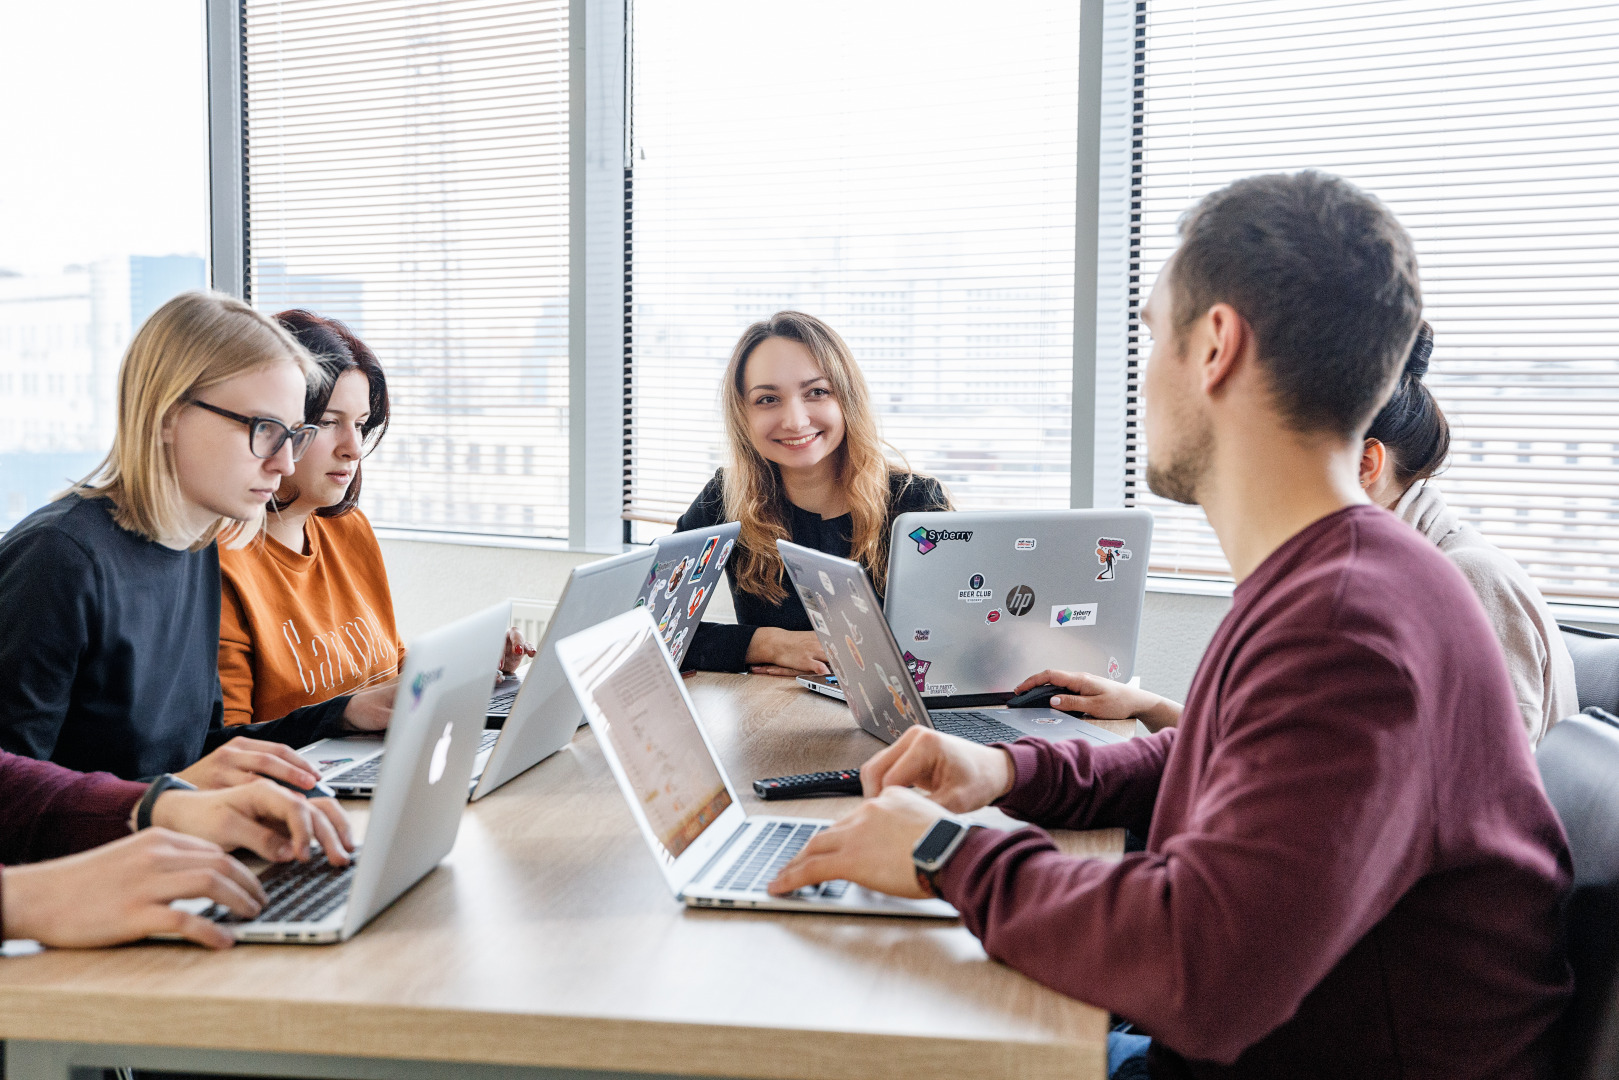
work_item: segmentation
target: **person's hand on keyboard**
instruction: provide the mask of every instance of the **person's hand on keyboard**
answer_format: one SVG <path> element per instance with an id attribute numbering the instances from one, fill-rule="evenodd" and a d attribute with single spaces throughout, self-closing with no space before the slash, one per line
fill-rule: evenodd
<path id="1" fill-rule="evenodd" d="M 988 805 L 1010 791 L 1014 777 L 1012 758 L 1004 749 L 981 745 L 915 725 L 905 731 L 897 741 L 868 760 L 860 769 L 864 795 L 869 799 L 889 789 L 917 787 L 927 791 L 939 805 L 958 814 Z"/>
<path id="2" fill-rule="evenodd" d="M 227 850 L 245 848 L 271 862 L 306 861 L 311 857 L 312 843 L 318 842 L 332 866 L 348 865 L 353 844 L 347 816 L 335 800 L 327 798 L 308 799 L 262 778 L 251 783 L 216 791 L 189 791 L 171 789 L 160 794 L 151 809 L 151 824 L 211 841 Z"/>
<path id="3" fill-rule="evenodd" d="M 1177 725 L 1182 709 L 1181 704 L 1145 690 L 1087 673 L 1046 670 L 1025 680 L 1014 689 L 1016 693 L 1048 684 L 1071 692 L 1051 697 L 1050 704 L 1052 708 L 1102 719 L 1121 720 L 1139 718 L 1155 729 Z"/>
<path id="4" fill-rule="evenodd" d="M 843 819 L 817 833 L 769 885 L 769 893 L 779 896 L 831 880 L 846 880 L 894 896 L 922 899 L 931 895 L 918 880 L 911 853 L 916 844 L 947 811 L 943 807 L 908 787 L 890 787 Z"/>
<path id="5" fill-rule="evenodd" d="M 220 746 L 197 762 L 174 775 L 201 789 L 219 789 L 244 784 L 265 776 L 285 782 L 301 790 L 308 790 L 320 781 L 320 774 L 290 747 L 284 744 L 238 736 Z"/>
<path id="6" fill-rule="evenodd" d="M 232 934 L 204 917 L 168 906 L 174 900 L 205 897 L 247 919 L 256 916 L 268 899 L 256 876 L 212 842 L 156 827 L 73 856 L 3 869 L 4 906 L 0 913 L 0 932 L 6 938 L 30 938 L 47 945 L 84 948 L 112 945 L 160 934 L 176 935 L 216 949 L 233 945 Z"/>

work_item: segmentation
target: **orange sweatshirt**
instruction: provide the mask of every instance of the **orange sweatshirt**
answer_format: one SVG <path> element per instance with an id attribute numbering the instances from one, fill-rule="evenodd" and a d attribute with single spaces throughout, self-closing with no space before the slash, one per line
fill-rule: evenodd
<path id="1" fill-rule="evenodd" d="M 397 674 L 404 650 L 396 631 L 392 601 L 380 547 L 364 514 L 356 510 L 334 519 L 310 515 L 306 527 L 308 554 L 296 552 L 268 536 L 244 549 L 220 551 L 222 597 L 219 654 L 225 724 L 238 725 L 279 718 L 300 707 L 352 693 Z"/>

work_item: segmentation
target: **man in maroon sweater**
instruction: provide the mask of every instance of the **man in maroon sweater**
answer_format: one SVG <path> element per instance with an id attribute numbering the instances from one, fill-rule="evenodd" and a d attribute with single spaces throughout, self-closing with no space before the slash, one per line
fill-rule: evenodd
<path id="1" fill-rule="evenodd" d="M 334 800 L 308 800 L 265 779 L 226 789 L 201 791 L 159 788 L 149 805 L 150 827 L 137 832 L 135 810 L 152 785 L 121 780 L 105 773 L 83 774 L 49 763 L 0 752 L 0 862 L 33 864 L 0 866 L 0 937 L 33 939 L 52 946 L 85 947 L 115 944 L 155 934 L 174 934 L 218 949 L 232 944 L 232 936 L 211 921 L 168 907 L 177 898 L 207 897 L 244 916 L 256 915 L 267 898 L 255 877 L 225 851 L 244 847 L 271 861 L 309 858 L 311 840 L 319 839 L 333 864 L 346 865 L 351 845 L 346 818 Z"/>
<path id="2" fill-rule="evenodd" d="M 1547 1075 L 1570 977 L 1558 943 L 1559 902 L 1571 879 L 1564 835 L 1538 781 L 1496 638 L 1466 581 L 1429 542 L 1365 499 L 1356 480 L 1361 435 L 1397 377 L 1421 317 L 1417 272 L 1409 237 L 1382 205 L 1343 181 L 1307 173 L 1251 178 L 1208 196 L 1182 220 L 1182 241 L 1142 314 L 1156 341 L 1145 376 L 1149 482 L 1158 494 L 1204 506 L 1238 582 L 1233 603 L 1196 673 L 1179 727 L 1110 747 L 1032 739 L 986 748 L 914 727 L 862 769 L 868 802 L 814 840 L 772 887 L 780 891 L 841 877 L 904 896 L 936 891 L 954 904 L 989 953 L 1045 984 L 1130 1019 L 1154 1039 L 1147 1063 L 1153 1077 L 1527 1078 Z M 1025 820 L 1068 829 L 1126 825 L 1147 836 L 1146 850 L 1115 863 L 1062 856 L 1042 830 L 963 830 L 948 815 L 993 803 Z M 1073 688 L 1076 675 L 1047 672 L 1043 680 Z"/>

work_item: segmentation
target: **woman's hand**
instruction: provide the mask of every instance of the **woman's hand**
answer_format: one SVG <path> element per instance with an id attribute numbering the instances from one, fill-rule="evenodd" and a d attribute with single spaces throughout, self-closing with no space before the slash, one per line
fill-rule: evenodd
<path id="1" fill-rule="evenodd" d="M 519 630 L 514 627 L 508 629 L 499 669 L 504 674 L 514 674 L 523 660 L 533 658 L 537 652 L 535 646 L 527 643 Z"/>
<path id="2" fill-rule="evenodd" d="M 209 841 L 227 850 L 245 848 L 271 862 L 308 861 L 313 841 L 319 842 L 330 865 L 348 865 L 352 842 L 348 821 L 337 801 L 327 798 L 309 799 L 263 779 L 217 791 L 187 791 L 171 789 L 160 794 L 151 809 L 151 824 Z"/>
<path id="3" fill-rule="evenodd" d="M 312 787 L 321 779 L 317 771 L 288 745 L 238 736 L 228 741 L 194 764 L 174 775 L 201 789 L 221 789 L 248 783 L 262 776 L 282 781 L 304 791 Z"/>
<path id="4" fill-rule="evenodd" d="M 1177 725 L 1182 709 L 1181 704 L 1152 693 L 1088 673 L 1047 670 L 1023 680 L 1016 688 L 1016 693 L 1047 684 L 1072 692 L 1052 697 L 1051 708 L 1076 713 L 1084 713 L 1096 718 L 1118 720 L 1139 718 L 1155 729 Z"/>
<path id="5" fill-rule="evenodd" d="M 214 843 L 159 828 L 154 828 L 76 855 L 30 865 L 6 867 L 3 872 L 3 937 L 28 938 L 59 947 L 100 947 L 131 941 L 155 934 L 174 934 L 215 949 L 233 945 L 233 937 L 218 925 L 197 915 L 170 908 L 172 900 L 205 897 L 248 919 L 258 915 L 268 898 L 254 875 Z"/>
<path id="6" fill-rule="evenodd" d="M 344 724 L 351 730 L 359 732 L 374 732 L 383 730 L 388 726 L 397 690 L 397 679 L 390 679 L 388 682 L 367 688 L 352 695 L 344 710 L 343 717 Z"/>
<path id="7" fill-rule="evenodd" d="M 753 635 L 745 659 L 752 673 L 783 676 L 814 675 L 831 674 L 825 655 L 814 631 L 789 631 L 774 627 L 759 627 Z"/>

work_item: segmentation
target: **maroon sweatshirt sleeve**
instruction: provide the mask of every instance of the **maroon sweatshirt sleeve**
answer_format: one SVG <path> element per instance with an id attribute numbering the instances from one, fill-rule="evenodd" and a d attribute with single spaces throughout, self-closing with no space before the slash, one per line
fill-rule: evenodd
<path id="1" fill-rule="evenodd" d="M 128 818 L 149 785 L 121 780 L 105 773 L 87 774 L 13 754 L 0 752 L 0 863 L 32 862 L 82 851 L 129 834 Z"/>
<path id="2" fill-rule="evenodd" d="M 974 830 L 940 877 L 940 889 L 993 956 L 1052 988 L 1126 1016 L 1182 1055 L 1227 1063 L 1293 1015 L 1303 998 L 1394 905 L 1421 873 L 1412 850 L 1418 836 L 1429 835 L 1431 755 L 1416 733 L 1414 691 L 1403 668 L 1378 652 L 1343 635 L 1291 639 L 1284 650 L 1254 649 L 1249 671 L 1233 671 L 1214 723 L 1225 728 L 1199 782 L 1202 794 L 1183 814 L 1190 826 L 1154 849 L 1113 862 L 1063 856 L 1039 830 Z M 1056 748 L 1013 749 L 1023 759 L 1010 803 L 1039 816 L 1080 823 L 1099 819 L 1115 790 L 1145 783 L 1136 773 L 1159 752 L 1147 739 L 1119 780 L 1110 775 L 1114 751 Z M 1178 797 L 1172 760 L 1163 781 L 1165 800 Z M 1050 787 L 1089 781 L 1093 791 L 1050 791 Z"/>
<path id="3" fill-rule="evenodd" d="M 1125 826 L 1145 837 L 1165 764 L 1178 731 L 1171 727 L 1152 736 L 1135 738 L 1105 746 L 1094 746 L 1083 738 L 1054 742 L 1032 737 L 1010 744 L 996 744 L 1010 753 L 1015 768 L 1012 790 L 995 804 L 998 808 L 1022 820 L 1054 828 L 1082 829 Z"/>

